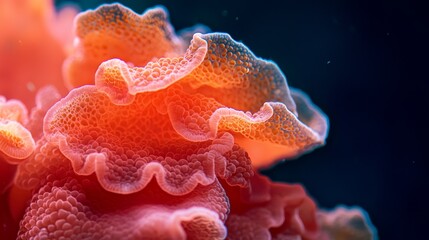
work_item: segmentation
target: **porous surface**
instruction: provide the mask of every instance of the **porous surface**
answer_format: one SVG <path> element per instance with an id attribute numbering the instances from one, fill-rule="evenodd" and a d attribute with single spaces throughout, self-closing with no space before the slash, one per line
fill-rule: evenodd
<path id="1" fill-rule="evenodd" d="M 104 61 L 114 58 L 119 58 L 123 60 L 141 66 L 145 66 L 151 60 L 162 57 L 170 57 L 180 55 L 186 47 L 183 46 L 184 43 L 176 36 L 171 25 L 168 21 L 168 15 L 165 9 L 160 7 L 147 10 L 144 14 L 138 15 L 131 10 L 119 4 L 101 6 L 95 10 L 90 10 L 79 14 L 76 20 L 75 30 L 78 41 L 73 53 L 67 60 L 65 67 L 65 72 L 66 82 L 69 87 L 75 87 L 94 83 L 94 75 L 99 65 Z"/>

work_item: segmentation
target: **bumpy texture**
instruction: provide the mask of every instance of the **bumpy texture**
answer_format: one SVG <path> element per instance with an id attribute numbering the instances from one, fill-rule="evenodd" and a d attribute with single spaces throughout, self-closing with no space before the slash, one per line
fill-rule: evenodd
<path id="1" fill-rule="evenodd" d="M 110 6 L 102 6 L 95 11 L 88 11 L 80 14 L 75 28 L 76 34 L 79 40 L 74 53 L 67 61 L 65 65 L 66 72 L 65 76 L 68 85 L 72 87 L 93 83 L 94 75 L 100 63 L 106 60 L 119 57 L 125 61 L 138 65 L 145 65 L 155 58 L 170 56 L 175 56 L 182 53 L 184 49 L 183 43 L 173 32 L 172 26 L 167 20 L 167 13 L 165 9 L 161 8 L 150 9 L 140 16 L 128 9 L 118 5 L 112 5 Z"/>
<path id="2" fill-rule="evenodd" d="M 58 25 L 67 33 L 68 21 L 74 13 L 70 8 L 55 16 L 48 1 L 36 0 L 10 1 L 1 2 L 11 10 L 23 3 L 30 19 L 51 19 L 57 16 L 57 25 L 44 21 L 36 21 L 37 27 L 47 28 L 61 51 L 58 58 L 52 58 L 57 65 L 68 54 L 63 66 L 65 85 L 71 90 L 63 96 L 64 85 L 57 86 L 59 67 L 48 60 L 39 62 L 43 67 L 33 73 L 38 92 L 26 97 L 24 91 L 17 94 L 3 84 L 0 93 L 8 97 L 22 97 L 25 104 L 33 106 L 29 114 L 23 102 L 0 97 L 0 236 L 10 239 L 279 239 L 371 239 L 375 237 L 358 211 L 350 213 L 319 211 L 302 186 L 273 182 L 256 171 L 260 168 L 270 166 L 282 159 L 295 157 L 325 143 L 328 129 L 327 117 L 303 92 L 289 88 L 284 75 L 274 63 L 258 58 L 244 45 L 235 41 L 227 34 L 218 33 L 204 34 L 208 29 L 198 25 L 176 34 L 169 22 L 166 10 L 161 7 L 150 9 L 140 16 L 119 4 L 106 5 L 79 14 L 75 20 L 75 45 L 70 49 L 68 33 L 60 34 Z M 28 34 L 40 45 L 46 31 Z M 0 22 L 0 30 L 7 33 L 13 29 Z M 14 81 L 14 75 L 2 75 L 6 82 Z M 27 59 L 32 51 L 23 49 L 22 57 Z M 11 35 L 0 35 L 0 44 Z M 53 75 L 44 75 L 49 66 Z M 55 86 L 42 87 L 52 80 Z M 0 52 L 0 59 L 9 55 Z M 38 76 L 49 81 L 39 81 Z"/>
<path id="3" fill-rule="evenodd" d="M 87 179 L 81 180 L 74 178 L 63 178 L 52 182 L 48 182 L 33 195 L 30 205 L 21 223 L 21 228 L 17 239 L 30 239 L 35 237 L 53 239 L 59 239 L 63 237 L 67 239 L 183 239 L 190 235 L 198 239 L 221 239 L 225 237 L 226 230 L 219 216 L 225 216 L 227 208 L 227 201 L 221 187 L 216 183 L 206 187 L 199 187 L 190 194 L 179 197 L 173 197 L 162 191 L 154 184 L 135 195 L 121 196 L 106 192 L 95 183 Z M 110 199 L 106 203 L 104 199 Z"/>
<path id="4" fill-rule="evenodd" d="M 22 126 L 28 122 L 27 109 L 21 102 L 14 100 L 7 101 L 4 97 L 0 96 L 0 157 L 10 162 L 27 158 L 33 153 L 35 147 L 35 143 L 29 130 Z"/>
<path id="5" fill-rule="evenodd" d="M 313 107 L 308 97 L 298 91 L 290 93 L 282 73 L 274 64 L 255 58 L 251 52 L 241 44 L 237 43 L 225 34 L 209 34 L 205 35 L 195 34 L 190 46 L 183 57 L 170 59 L 160 59 L 156 62 L 148 64 L 144 67 L 129 67 L 126 63 L 119 60 L 110 60 L 101 64 L 96 76 L 96 85 L 100 86 L 101 90 L 109 94 L 112 101 L 118 104 L 129 104 L 137 93 L 152 92 L 158 90 L 162 95 L 162 88 L 167 88 L 173 84 L 183 87 L 184 96 L 173 98 L 163 98 L 174 127 L 183 136 L 192 141 L 202 141 L 210 139 L 216 136 L 218 131 L 231 131 L 236 137 L 236 142 L 248 149 L 252 149 L 259 144 L 264 145 L 264 153 L 254 149 L 249 153 L 255 166 L 269 166 L 274 161 L 282 157 L 293 157 L 311 149 L 323 143 L 327 133 L 327 119 L 317 107 Z M 297 109 L 293 97 L 304 104 L 299 108 L 304 116 L 303 121 L 299 120 L 300 112 L 295 113 Z M 234 59 L 249 67 L 246 71 L 240 66 L 225 64 Z M 260 98 L 255 89 L 261 89 L 267 94 Z M 224 94 L 231 89 L 235 89 L 236 94 Z M 238 55 L 244 60 L 236 60 Z M 259 76 L 263 72 L 265 76 Z"/>

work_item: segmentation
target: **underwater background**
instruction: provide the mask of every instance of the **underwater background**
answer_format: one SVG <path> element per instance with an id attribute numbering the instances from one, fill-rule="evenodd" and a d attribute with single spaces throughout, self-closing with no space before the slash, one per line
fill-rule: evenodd
<path id="1" fill-rule="evenodd" d="M 423 7 L 412 1 L 232 1 L 172 1 L 132 0 L 126 1 L 100 1 L 96 0 L 64 1 L 56 0 L 58 8 L 66 4 L 76 4 L 83 10 L 96 7 L 103 3 L 119 2 L 139 13 L 150 7 L 161 4 L 169 10 L 171 23 L 178 30 L 200 23 L 210 27 L 213 32 L 227 32 L 235 39 L 241 41 L 258 56 L 276 62 L 284 73 L 290 86 L 304 90 L 330 118 L 330 130 L 326 145 L 296 160 L 279 163 L 275 168 L 262 171 L 273 180 L 291 183 L 301 183 L 322 208 L 332 209 L 341 203 L 347 206 L 360 206 L 368 212 L 372 222 L 377 229 L 380 239 L 422 239 L 428 210 L 425 192 L 429 190 L 427 154 L 423 154 L 428 148 L 427 132 L 428 128 L 429 102 L 425 94 L 428 84 L 428 76 L 422 72 L 426 66 L 423 55 L 423 46 L 427 43 L 428 25 L 424 23 Z"/>

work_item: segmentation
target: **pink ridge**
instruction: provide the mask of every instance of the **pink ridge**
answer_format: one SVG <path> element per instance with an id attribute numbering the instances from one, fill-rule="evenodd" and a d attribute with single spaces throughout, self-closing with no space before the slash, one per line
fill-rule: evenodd
<path id="1" fill-rule="evenodd" d="M 212 140 L 201 142 L 191 142 L 176 133 L 170 124 L 167 116 L 156 113 L 155 107 L 150 103 L 151 95 L 139 95 L 132 104 L 124 106 L 115 106 L 104 93 L 97 91 L 97 87 L 87 86 L 71 91 L 67 97 L 61 100 L 50 109 L 45 118 L 44 132 L 47 140 L 58 145 L 63 155 L 71 161 L 74 171 L 80 175 L 89 175 L 95 172 L 98 179 L 104 188 L 110 191 L 120 193 L 132 193 L 143 189 L 154 176 L 162 188 L 171 194 L 180 195 L 188 193 L 198 184 L 209 185 L 216 179 L 216 175 L 235 177 L 234 172 L 226 173 L 226 168 L 232 158 L 226 158 L 225 155 L 238 154 L 243 161 L 232 165 L 242 165 L 250 173 L 243 178 L 249 177 L 252 172 L 249 159 L 245 151 L 241 151 L 238 146 L 234 148 L 233 138 L 230 134 L 226 133 Z M 125 122 L 121 123 L 114 119 L 116 114 L 120 122 L 122 117 Z M 246 180 L 229 180 L 245 184 Z M 133 124 L 126 125 L 130 118 Z M 81 107 L 89 103 L 92 105 Z M 162 127 L 156 131 L 152 129 Z"/>
<path id="2" fill-rule="evenodd" d="M 267 178 L 260 175 L 255 175 L 251 181 L 249 189 L 242 189 L 240 194 L 235 193 L 236 189 L 231 189 L 227 191 L 231 204 L 231 212 L 226 224 L 229 230 L 228 239 L 308 239 L 318 239 L 319 235 L 318 225 L 316 219 L 316 205 L 306 194 L 303 188 L 299 185 L 290 185 L 277 183 L 273 183 Z"/>
<path id="3" fill-rule="evenodd" d="M 172 123 L 176 131 L 185 138 L 194 141 L 205 141 L 215 138 L 218 130 L 235 132 L 239 134 L 238 139 L 244 136 L 243 140 L 239 142 L 250 154 L 255 166 L 259 167 L 270 165 L 279 158 L 291 158 L 310 150 L 324 143 L 328 127 L 327 117 L 304 95 L 300 92 L 294 92 L 290 94 L 284 77 L 275 65 L 256 58 L 244 45 L 235 42 L 228 35 L 216 34 L 195 34 L 190 46 L 183 58 L 161 59 L 156 62 L 150 62 L 144 67 L 131 67 L 117 59 L 106 61 L 99 68 L 96 75 L 96 84 L 111 97 L 114 104 L 129 104 L 136 94 L 158 91 L 167 88 L 172 84 L 185 86 L 179 97 L 173 99 L 165 98 L 165 103 Z M 241 65 L 254 67 L 259 65 L 267 71 L 267 79 L 272 74 L 275 84 L 279 85 L 277 90 L 270 93 L 259 111 L 253 114 L 232 108 L 219 102 L 235 105 L 234 94 L 228 95 L 218 102 L 211 97 L 218 99 L 215 95 L 221 92 L 239 88 L 236 84 L 253 84 L 248 82 L 238 83 L 233 82 L 229 83 L 222 79 L 212 82 L 211 63 L 223 69 L 220 64 L 228 59 L 207 60 L 207 56 L 214 54 L 212 48 L 218 45 L 227 45 L 231 52 L 239 52 L 249 63 Z M 252 150 L 259 143 L 271 149 L 272 154 L 264 156 Z M 297 106 L 305 117 L 305 123 L 301 121 L 293 97 L 303 106 Z M 234 65 L 230 70 L 222 70 L 229 74 L 237 74 L 233 71 L 242 71 L 240 67 Z M 193 104 L 199 108 L 205 108 L 203 112 L 188 112 Z M 203 90 L 206 85 L 218 86 L 207 92 Z M 193 101 L 184 109 L 181 105 L 183 101 Z M 243 127 L 230 127 L 238 121 Z M 268 102 L 269 98 L 281 102 Z M 246 81 L 258 81 L 249 77 Z M 189 84 L 197 89 L 193 90 L 189 88 Z M 221 62 L 216 65 L 214 61 Z M 278 118 L 284 119 L 279 122 Z M 200 92 L 205 93 L 204 97 Z M 279 96 L 286 96 L 281 99 Z M 210 110 L 206 108 L 212 106 Z M 244 92 L 245 86 L 242 86 Z"/>

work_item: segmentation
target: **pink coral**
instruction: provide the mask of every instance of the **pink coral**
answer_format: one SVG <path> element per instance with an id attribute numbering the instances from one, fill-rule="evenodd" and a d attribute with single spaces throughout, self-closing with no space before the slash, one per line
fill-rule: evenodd
<path id="1" fill-rule="evenodd" d="M 153 8 L 140 16 L 117 3 L 79 14 L 75 21 L 76 43 L 64 63 L 63 72 L 66 86 L 73 89 L 64 97 L 52 86 L 40 88 L 48 82 L 37 82 L 39 88 L 34 107 L 29 115 L 24 105 L 16 100 L 0 99 L 0 170 L 8 172 L 2 176 L 0 205 L 5 212 L 0 219 L 6 228 L 1 230 L 11 239 L 16 232 L 18 239 L 44 238 L 49 239 L 124 239 L 318 239 L 326 237 L 337 239 L 337 231 L 323 214 L 301 186 L 273 182 L 257 173 L 257 168 L 271 166 L 281 158 L 292 158 L 323 144 L 327 135 L 328 118 L 300 91 L 289 88 L 283 74 L 274 63 L 258 58 L 242 44 L 235 41 L 227 34 L 215 33 L 208 34 L 196 33 L 189 39 L 191 33 L 202 28 L 194 27 L 178 37 L 169 23 L 165 8 Z M 22 97 L 5 88 L 0 92 L 8 97 Z M 15 169 L 18 164 L 13 184 L 11 177 Z M 13 76 L 5 80 L 13 81 Z"/>

